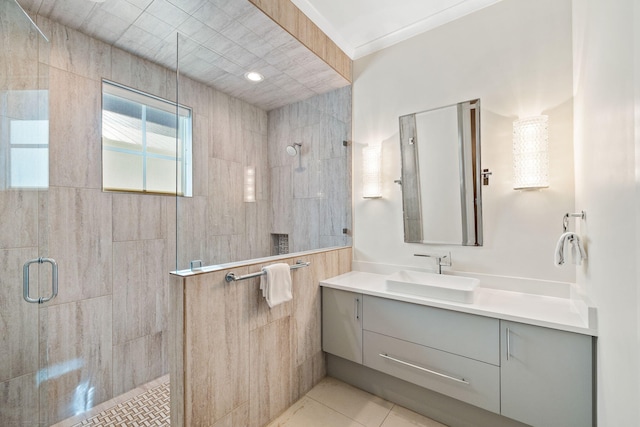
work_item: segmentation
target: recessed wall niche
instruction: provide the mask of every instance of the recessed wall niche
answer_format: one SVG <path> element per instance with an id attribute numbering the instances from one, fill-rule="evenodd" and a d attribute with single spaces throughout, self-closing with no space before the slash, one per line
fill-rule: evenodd
<path id="1" fill-rule="evenodd" d="M 271 255 L 273 256 L 278 255 L 289 254 L 289 239 L 287 234 L 272 234 L 272 246 Z"/>

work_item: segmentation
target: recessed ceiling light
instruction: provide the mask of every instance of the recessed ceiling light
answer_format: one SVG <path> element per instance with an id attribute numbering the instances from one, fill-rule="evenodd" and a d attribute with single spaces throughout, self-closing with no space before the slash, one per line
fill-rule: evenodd
<path id="1" fill-rule="evenodd" d="M 248 80 L 252 82 L 259 82 L 264 80 L 264 76 L 263 75 L 259 73 L 254 71 L 250 71 L 250 72 L 245 73 L 244 77 Z"/>

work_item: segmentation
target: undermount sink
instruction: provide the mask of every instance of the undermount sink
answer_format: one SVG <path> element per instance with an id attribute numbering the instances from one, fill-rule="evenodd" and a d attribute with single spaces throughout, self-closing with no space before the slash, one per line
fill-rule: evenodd
<path id="1" fill-rule="evenodd" d="M 402 270 L 388 276 L 386 280 L 386 287 L 388 291 L 421 296 L 429 298 L 445 300 L 470 304 L 474 302 L 474 292 L 479 283 L 478 279 L 466 277 L 437 274 L 407 270 Z"/>

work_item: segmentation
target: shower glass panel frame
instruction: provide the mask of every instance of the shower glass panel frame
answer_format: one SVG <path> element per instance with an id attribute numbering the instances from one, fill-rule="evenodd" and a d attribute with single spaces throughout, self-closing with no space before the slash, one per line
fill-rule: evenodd
<path id="1" fill-rule="evenodd" d="M 352 146 L 347 143 L 351 138 L 351 121 L 350 114 L 351 88 L 347 86 L 300 100 L 266 111 L 252 104 L 249 95 L 256 85 L 270 85 L 277 92 L 279 83 L 269 82 L 269 77 L 260 83 L 248 83 L 245 91 L 229 94 L 213 86 L 228 79 L 241 79 L 243 66 L 215 51 L 212 43 L 203 43 L 178 33 L 177 102 L 193 108 L 193 198 L 176 200 L 176 270 L 186 274 L 194 270 L 207 270 L 220 265 L 331 247 L 351 246 L 351 182 Z M 219 73 L 225 71 L 224 77 L 211 77 L 211 84 L 204 83 L 200 71 L 212 68 Z M 219 62 L 209 64 L 204 58 L 219 58 Z"/>
<path id="2" fill-rule="evenodd" d="M 0 229 L 0 264 L 3 272 L 0 278 L 0 380 L 0 426 L 47 426 L 53 422 L 48 409 L 52 397 L 50 387 L 53 376 L 63 376 L 71 365 L 50 366 L 46 328 L 50 328 L 46 300 L 56 295 L 52 291 L 56 276 L 53 261 L 48 259 L 48 243 L 41 228 L 48 219 L 49 163 L 49 41 L 32 20 L 14 0 L 0 0 L 0 45 L 3 67 L 0 78 L 0 213 L 3 219 Z"/>
<path id="3" fill-rule="evenodd" d="M 99 186 L 100 153 L 99 118 L 99 79 L 105 77 L 92 70 L 69 70 L 63 59 L 64 54 L 78 55 L 79 63 L 84 59 L 76 41 L 89 37 L 52 20 L 42 19 L 46 37 L 66 30 L 68 37 L 51 37 L 53 44 L 49 42 L 15 0 L 0 0 L 0 194 L 0 324 L 0 427 L 49 426 L 72 417 L 79 422 L 91 415 L 96 406 L 166 374 L 168 324 L 168 273 L 174 266 L 175 243 L 174 196 L 105 193 Z M 134 241 L 126 219 L 136 214 L 147 223 L 155 221 L 154 236 L 139 234 Z M 164 54 L 176 59 L 176 46 L 167 42 Z M 56 276 L 60 279 L 58 295 L 48 302 Z M 170 67 L 158 71 L 165 79 L 177 70 Z M 163 94 L 173 99 L 173 87 Z M 142 59 L 137 57 L 135 66 L 140 66 Z M 124 319 L 131 312 L 136 318 Z M 53 270 L 55 260 L 59 275 Z"/>

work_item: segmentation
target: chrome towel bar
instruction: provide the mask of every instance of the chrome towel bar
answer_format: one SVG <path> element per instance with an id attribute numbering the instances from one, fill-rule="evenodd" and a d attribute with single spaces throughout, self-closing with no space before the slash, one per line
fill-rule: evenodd
<path id="1" fill-rule="evenodd" d="M 245 275 L 239 276 L 232 272 L 227 273 L 225 277 L 226 282 L 238 281 L 261 276 L 265 274 L 265 272 L 262 271 L 258 272 Z M 303 261 L 299 259 L 295 264 L 290 266 L 290 269 L 293 270 L 308 266 L 312 263 Z"/>

